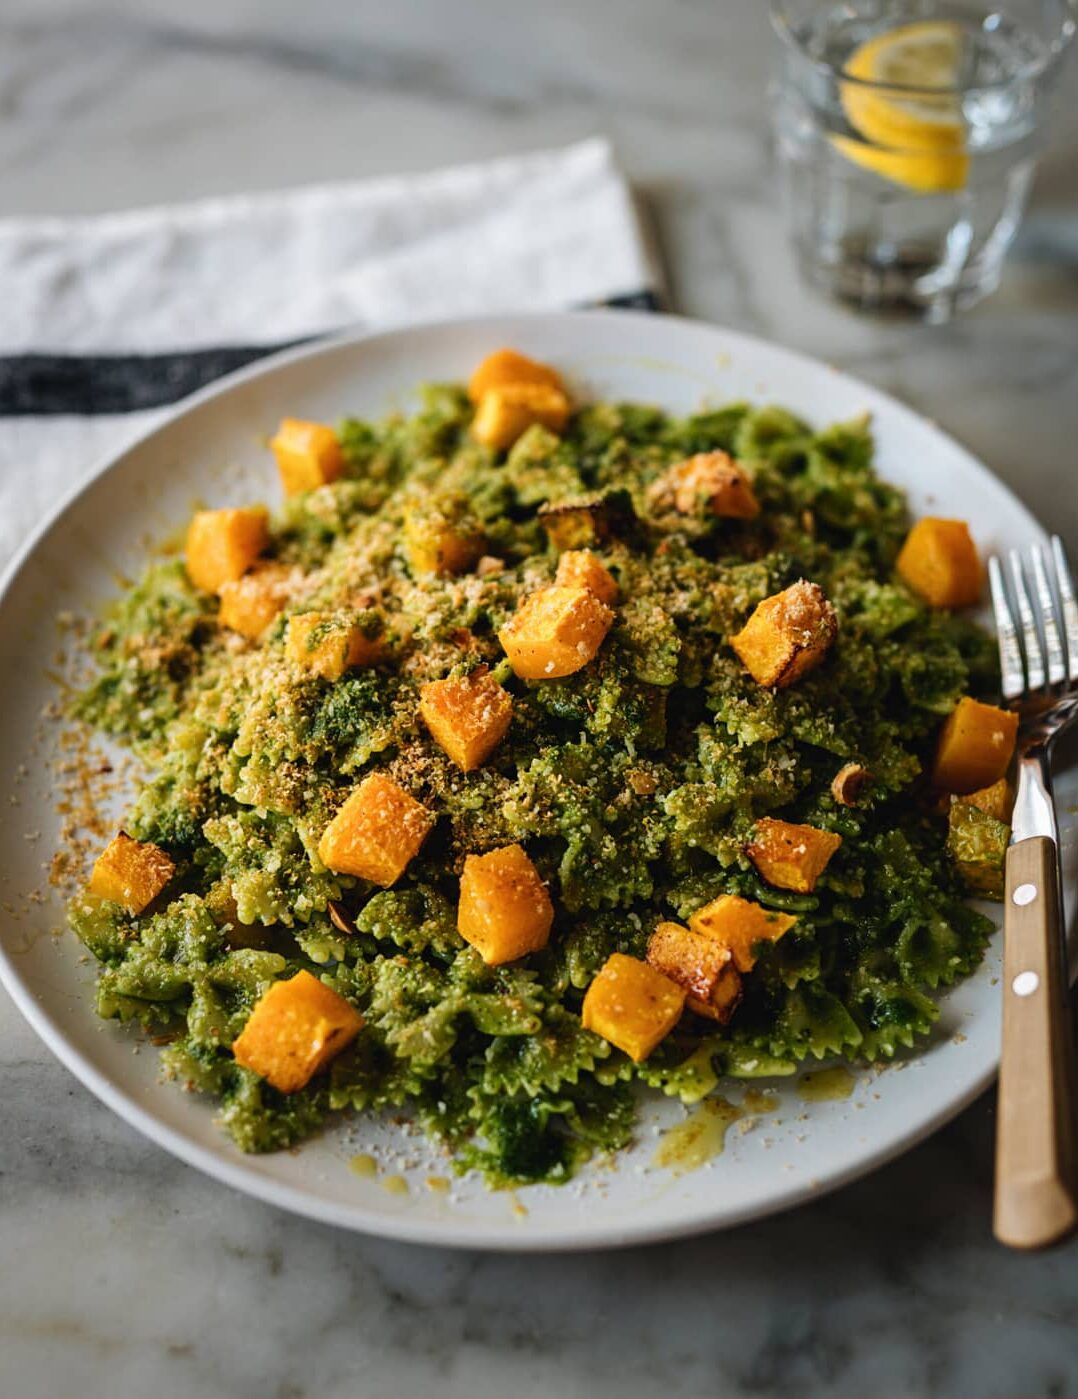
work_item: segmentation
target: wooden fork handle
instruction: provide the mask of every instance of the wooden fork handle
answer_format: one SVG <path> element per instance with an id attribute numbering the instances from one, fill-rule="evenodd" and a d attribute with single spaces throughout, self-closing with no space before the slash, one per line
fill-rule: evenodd
<path id="1" fill-rule="evenodd" d="M 1013 1248 L 1039 1248 L 1064 1238 L 1078 1222 L 1075 1158 L 1074 1051 L 1068 1009 L 1057 847 L 1049 837 L 1037 836 L 1016 842 L 1007 852 L 1006 866 L 1002 1049 L 998 1099 L 994 1220 L 995 1236 Z"/>

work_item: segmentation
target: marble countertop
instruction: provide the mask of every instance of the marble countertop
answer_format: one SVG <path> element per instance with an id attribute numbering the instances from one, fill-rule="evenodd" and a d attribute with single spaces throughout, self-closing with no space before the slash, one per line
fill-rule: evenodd
<path id="1" fill-rule="evenodd" d="M 617 1254 L 523 1260 L 418 1249 L 337 1233 L 236 1195 L 161 1153 L 96 1102 L 39 1044 L 6 1000 L 0 1001 L 0 1257 L 0 1391 L 17 1399 L 51 1399 L 62 1393 L 280 1399 L 440 1395 L 473 1399 L 734 1395 L 1047 1397 L 1078 1395 L 1078 1240 L 1042 1257 L 1009 1256 L 989 1236 L 993 1104 L 990 1096 L 902 1160 L 810 1207 L 723 1235 Z M 646 202 L 660 237 L 675 308 L 820 354 L 894 392 L 954 432 L 1078 547 L 1078 105 L 1073 84 L 1002 291 L 982 307 L 945 329 L 868 322 L 820 301 L 796 285 L 776 209 L 766 134 L 767 23 L 763 0 L 556 0 L 528 9 L 488 0 L 379 5 L 341 0 L 191 0 L 179 7 L 159 1 L 5 0 L 0 20 L 0 208 L 4 213 L 93 211 L 222 192 L 429 167 L 608 133 Z"/>

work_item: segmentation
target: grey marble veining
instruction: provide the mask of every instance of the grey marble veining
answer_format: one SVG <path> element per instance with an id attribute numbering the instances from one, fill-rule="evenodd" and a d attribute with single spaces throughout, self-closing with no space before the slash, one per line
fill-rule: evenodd
<path id="1" fill-rule="evenodd" d="M 520 1260 L 417 1249 L 334 1232 L 237 1196 L 169 1158 L 99 1106 L 42 1048 L 5 999 L 0 1002 L 0 1393 L 22 1399 L 75 1395 L 223 1395 L 254 1399 L 550 1396 L 631 1399 L 646 1395 L 931 1396 L 1015 1399 L 1078 1395 L 1078 1243 L 1028 1259 L 998 1251 L 989 1235 L 992 1104 L 989 1097 L 904 1159 L 810 1207 L 721 1236 L 610 1255 Z M 999 295 L 944 330 L 866 321 L 821 302 L 796 285 L 775 209 L 766 138 L 767 33 L 764 0 L 553 0 L 539 8 L 500 0 L 418 0 L 389 6 L 336 0 L 189 0 L 188 4 L 5 0 L 0 10 L 0 208 L 4 212 L 74 212 L 438 165 L 608 133 L 646 200 L 666 257 L 675 307 L 820 354 L 895 392 L 960 437 L 1078 545 L 1078 104 L 1074 77 L 1023 235 Z"/>

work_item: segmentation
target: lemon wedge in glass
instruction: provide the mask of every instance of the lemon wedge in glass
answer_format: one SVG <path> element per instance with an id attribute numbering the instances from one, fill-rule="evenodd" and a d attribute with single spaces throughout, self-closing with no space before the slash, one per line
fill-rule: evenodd
<path id="1" fill-rule="evenodd" d="M 966 185 L 969 165 L 961 107 L 956 93 L 962 50 L 962 32 L 957 24 L 941 21 L 906 24 L 872 38 L 855 49 L 843 69 L 850 81 L 840 83 L 840 96 L 847 119 L 863 140 L 834 136 L 833 143 L 845 157 L 906 188 L 923 193 L 955 192 Z"/>

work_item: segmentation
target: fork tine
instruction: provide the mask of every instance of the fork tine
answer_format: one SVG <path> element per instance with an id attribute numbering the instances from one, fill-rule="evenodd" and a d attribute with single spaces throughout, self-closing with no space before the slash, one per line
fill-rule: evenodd
<path id="1" fill-rule="evenodd" d="M 1019 697 L 1024 689 L 1024 670 L 1017 629 L 1007 596 L 1003 571 L 999 559 L 993 556 L 989 560 L 989 572 L 991 593 L 999 646 L 1003 698 L 1010 700 Z"/>
<path id="2" fill-rule="evenodd" d="M 1032 568 L 1035 592 L 1040 613 L 1041 629 L 1043 635 L 1047 662 L 1047 676 L 1049 685 L 1060 684 L 1066 677 L 1066 665 L 1054 598 L 1047 574 L 1043 553 L 1039 544 L 1031 547 Z"/>
<path id="3" fill-rule="evenodd" d="M 1040 638 L 1037 629 L 1026 583 L 1022 559 L 1017 550 L 1012 550 L 1009 554 L 1013 588 L 1017 605 L 1022 644 L 1025 657 L 1028 688 L 1030 692 L 1036 692 L 1044 686 L 1046 677 L 1044 656 Z"/>
<path id="4" fill-rule="evenodd" d="M 1078 681 L 1078 609 L 1073 578 L 1068 565 L 1063 543 L 1059 536 L 1053 536 L 1051 544 L 1057 588 L 1059 594 L 1067 651 L 1068 677 L 1071 682 Z"/>

